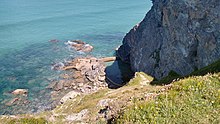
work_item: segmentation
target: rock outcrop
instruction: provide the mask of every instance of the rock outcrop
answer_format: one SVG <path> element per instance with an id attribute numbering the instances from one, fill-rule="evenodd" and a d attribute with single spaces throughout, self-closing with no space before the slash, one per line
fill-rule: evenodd
<path id="1" fill-rule="evenodd" d="M 123 45 L 119 49 L 117 53 L 120 58 L 124 61 L 130 63 L 133 71 L 143 71 L 159 79 L 168 75 L 168 73 L 172 70 L 182 75 L 186 75 L 195 70 L 206 66 L 220 58 L 220 0 L 152 0 L 153 4 L 152 8 L 147 14 L 143 21 L 135 26 L 123 39 Z"/>
<path id="2" fill-rule="evenodd" d="M 66 70 L 66 73 L 60 75 L 60 79 L 52 81 L 47 87 L 48 89 L 52 89 L 51 96 L 54 99 L 59 99 L 60 95 L 64 97 L 60 100 L 60 103 L 64 103 L 66 100 L 71 99 L 75 97 L 80 94 L 89 94 L 95 92 L 100 89 L 107 87 L 106 78 L 105 67 L 104 60 L 108 60 L 108 61 L 113 59 L 113 57 L 109 58 L 103 58 L 99 59 L 94 57 L 79 57 L 65 63 L 65 65 L 60 69 L 62 70 Z M 68 94 L 64 95 L 67 91 L 71 91 Z"/>

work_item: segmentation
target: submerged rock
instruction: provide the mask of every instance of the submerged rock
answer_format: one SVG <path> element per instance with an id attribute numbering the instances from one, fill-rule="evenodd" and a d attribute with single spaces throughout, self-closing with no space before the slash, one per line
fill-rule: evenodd
<path id="1" fill-rule="evenodd" d="M 60 41 L 56 39 L 51 39 L 53 40 L 49 40 L 49 42 L 56 43 Z"/>
<path id="2" fill-rule="evenodd" d="M 186 75 L 197 69 L 204 67 L 212 63 L 220 58 L 220 4 L 219 0 L 162 0 L 153 0 L 153 6 L 146 16 L 142 22 L 138 24 L 132 29 L 126 35 L 123 40 L 123 44 L 116 53 L 123 61 L 130 63 L 133 71 L 142 71 L 155 77 L 159 79 L 168 75 L 168 73 L 172 70 L 181 75 Z"/>
<path id="3" fill-rule="evenodd" d="M 70 46 L 76 50 L 76 51 L 83 52 L 91 52 L 93 50 L 93 46 L 91 46 L 91 45 L 84 42 L 80 40 L 74 40 L 70 41 L 71 40 L 67 41 L 67 43 L 66 44 Z"/>
<path id="4" fill-rule="evenodd" d="M 7 106 L 12 106 L 15 102 L 19 100 L 19 98 L 15 98 L 6 103 Z"/>
<path id="5" fill-rule="evenodd" d="M 28 94 L 28 90 L 26 89 L 17 89 L 13 91 L 12 94 L 17 95 L 27 95 Z"/>

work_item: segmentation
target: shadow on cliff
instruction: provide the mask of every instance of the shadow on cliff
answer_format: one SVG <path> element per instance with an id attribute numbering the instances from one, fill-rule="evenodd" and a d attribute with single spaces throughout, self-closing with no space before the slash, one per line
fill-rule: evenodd
<path id="1" fill-rule="evenodd" d="M 175 81 L 185 78 L 193 76 L 203 76 L 209 73 L 216 73 L 220 72 L 220 59 L 215 62 L 205 67 L 198 70 L 196 70 L 188 75 L 184 76 L 179 75 L 175 72 L 174 71 L 170 71 L 170 73 L 168 74 L 169 75 L 159 80 L 154 80 L 152 83 L 151 81 L 151 85 L 164 85 L 172 83 L 174 81 Z"/>
<path id="2" fill-rule="evenodd" d="M 118 59 L 112 63 L 108 63 L 112 65 L 108 66 L 107 67 L 105 71 L 106 73 L 106 82 L 108 83 L 108 87 L 111 89 L 116 89 L 121 87 L 127 84 L 132 77 L 133 79 L 134 73 L 131 71 L 130 66 L 130 65 L 121 61 L 121 60 Z"/>

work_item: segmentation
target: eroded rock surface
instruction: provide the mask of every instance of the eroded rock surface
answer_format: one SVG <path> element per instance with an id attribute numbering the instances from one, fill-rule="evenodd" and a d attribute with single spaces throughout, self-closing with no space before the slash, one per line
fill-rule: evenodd
<path id="1" fill-rule="evenodd" d="M 144 19 L 141 23 L 136 25 L 123 39 L 123 45 L 119 49 L 117 53 L 120 58 L 124 61 L 130 63 L 133 71 L 143 71 L 157 78 L 161 78 L 167 76 L 170 71 L 172 70 L 182 75 L 186 75 L 195 70 L 195 69 L 199 69 L 212 63 L 220 58 L 220 1 L 218 0 L 152 0 L 153 6 Z"/>

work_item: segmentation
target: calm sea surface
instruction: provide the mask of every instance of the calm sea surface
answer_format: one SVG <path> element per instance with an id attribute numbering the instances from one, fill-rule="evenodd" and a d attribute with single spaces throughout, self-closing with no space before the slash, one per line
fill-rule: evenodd
<path id="1" fill-rule="evenodd" d="M 51 65 L 55 63 L 64 61 L 71 57 L 78 56 L 78 53 L 69 50 L 63 43 L 68 40 L 80 39 L 94 46 L 94 50 L 91 54 L 98 57 L 107 56 L 112 56 L 116 47 L 120 45 L 123 37 L 135 24 L 141 21 L 151 6 L 151 0 L 0 0 L 0 114 L 13 114 L 29 112 L 36 112 L 46 109 L 47 105 L 50 104 L 50 98 L 45 89 L 49 82 L 55 78 L 57 78 L 60 72 L 51 70 Z M 9 106 L 5 105 L 9 101 L 15 97 L 9 93 L 13 90 L 19 88 L 24 88 L 29 90 L 28 100 L 33 104 L 21 107 L 19 105 Z M 57 39 L 61 42 L 55 43 L 47 42 L 52 39 Z"/>

